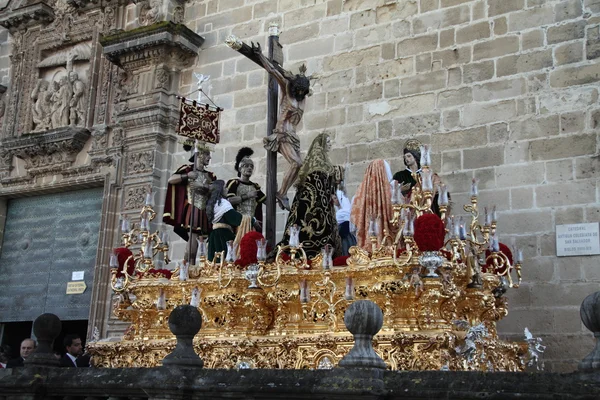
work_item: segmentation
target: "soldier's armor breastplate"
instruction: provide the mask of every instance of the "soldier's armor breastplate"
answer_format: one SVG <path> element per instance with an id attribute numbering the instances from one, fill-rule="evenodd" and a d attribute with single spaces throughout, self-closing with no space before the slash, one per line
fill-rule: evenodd
<path id="1" fill-rule="evenodd" d="M 244 215 L 254 216 L 256 208 L 257 203 L 256 198 L 248 198 L 247 200 L 243 201 L 237 205 L 236 210 Z M 256 190 L 254 185 L 249 185 L 241 183 L 238 186 L 236 195 L 241 196 L 250 192 Z"/>
<path id="2" fill-rule="evenodd" d="M 208 197 L 207 195 L 203 195 L 197 190 L 194 197 L 192 190 L 190 185 L 188 183 L 187 187 L 188 195 L 188 199 L 193 200 L 193 206 L 201 210 L 205 210 Z M 201 182 L 202 186 L 208 188 L 211 183 L 212 183 L 208 172 L 202 172 L 198 171 L 198 176 L 195 182 Z"/>

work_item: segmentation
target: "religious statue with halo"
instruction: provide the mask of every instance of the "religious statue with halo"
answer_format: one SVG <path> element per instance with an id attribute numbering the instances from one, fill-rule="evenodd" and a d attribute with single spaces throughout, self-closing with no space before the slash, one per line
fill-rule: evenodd
<path id="1" fill-rule="evenodd" d="M 305 76 L 306 66 L 302 65 L 298 75 L 274 66 L 263 54 L 260 44 L 252 44 L 252 50 L 260 60 L 263 66 L 269 74 L 273 75 L 279 84 L 280 94 L 279 114 L 275 128 L 271 134 L 264 138 L 264 146 L 268 151 L 280 153 L 289 164 L 288 170 L 285 174 L 281 185 L 275 196 L 277 201 L 282 209 L 290 210 L 289 201 L 287 194 L 288 190 L 297 179 L 302 163 L 300 151 L 300 140 L 296 132 L 296 128 L 300 122 L 304 113 L 306 96 L 310 93 L 310 78 Z"/>

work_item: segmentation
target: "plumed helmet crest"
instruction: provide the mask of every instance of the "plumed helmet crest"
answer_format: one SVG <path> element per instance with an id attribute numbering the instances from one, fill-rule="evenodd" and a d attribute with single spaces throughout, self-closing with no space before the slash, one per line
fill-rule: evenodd
<path id="1" fill-rule="evenodd" d="M 248 158 L 252 156 L 254 152 L 251 148 L 247 147 L 242 147 L 238 152 L 236 158 L 235 169 L 238 173 L 239 177 L 240 173 L 239 169 L 240 163 L 244 158 Z"/>

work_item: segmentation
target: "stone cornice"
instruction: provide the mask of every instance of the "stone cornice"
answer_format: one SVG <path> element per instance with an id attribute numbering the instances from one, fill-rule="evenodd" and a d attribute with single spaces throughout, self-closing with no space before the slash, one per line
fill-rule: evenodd
<path id="1" fill-rule="evenodd" d="M 38 24 L 43 24 L 52 22 L 55 17 L 52 7 L 43 2 L 33 4 L 24 6 L 9 12 L 0 18 L 0 25 L 12 32 Z"/>
<path id="2" fill-rule="evenodd" d="M 104 48 L 104 53 L 108 60 L 124 68 L 128 64 L 153 61 L 168 62 L 173 56 L 181 61 L 193 59 L 197 54 L 204 39 L 182 24 L 176 24 L 169 21 L 165 21 L 148 26 L 101 37 L 100 42 Z M 178 54 L 170 55 L 170 50 L 174 50 Z"/>
<path id="3" fill-rule="evenodd" d="M 27 135 L 17 138 L 5 139 L 0 144 L 3 152 L 11 156 L 15 156 L 24 160 L 26 164 L 25 168 L 30 175 L 43 175 L 60 173 L 66 168 L 70 167 L 78 154 L 86 143 L 90 136 L 90 132 L 85 128 L 73 127 L 66 127 L 46 132 Z"/>

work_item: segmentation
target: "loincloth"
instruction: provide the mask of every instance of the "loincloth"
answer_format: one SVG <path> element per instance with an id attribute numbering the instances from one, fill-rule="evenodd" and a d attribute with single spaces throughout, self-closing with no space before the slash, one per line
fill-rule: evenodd
<path id="1" fill-rule="evenodd" d="M 263 140 L 264 147 L 267 151 L 278 152 L 281 143 L 289 143 L 293 148 L 296 152 L 300 153 L 300 140 L 295 132 L 285 132 L 274 129 L 272 134 L 267 136 Z"/>

